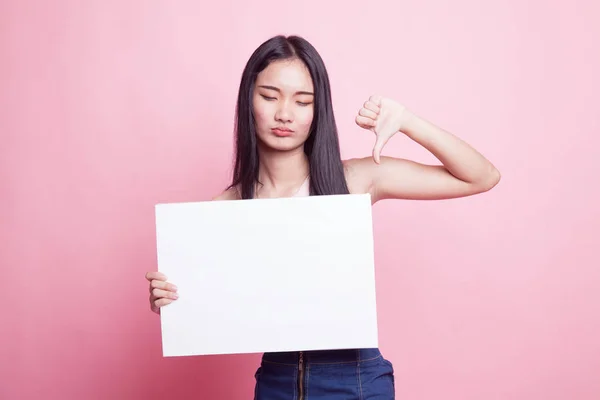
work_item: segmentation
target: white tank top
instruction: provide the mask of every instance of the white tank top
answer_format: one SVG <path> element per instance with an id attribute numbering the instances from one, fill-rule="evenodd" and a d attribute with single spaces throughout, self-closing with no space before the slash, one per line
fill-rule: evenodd
<path id="1" fill-rule="evenodd" d="M 310 194 L 310 189 L 309 178 L 308 176 L 298 190 L 292 197 L 298 197 L 309 196 Z"/>

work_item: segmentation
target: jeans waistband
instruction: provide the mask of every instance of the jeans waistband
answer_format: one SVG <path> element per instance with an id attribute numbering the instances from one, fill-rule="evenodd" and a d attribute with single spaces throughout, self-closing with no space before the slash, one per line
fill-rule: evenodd
<path id="1" fill-rule="evenodd" d="M 302 352 L 304 361 L 313 364 L 320 364 L 354 362 L 366 361 L 375 359 L 381 356 L 379 348 L 366 348 L 364 349 L 321 350 L 311 351 L 306 351 Z M 296 365 L 299 361 L 299 356 L 300 352 L 269 352 L 263 354 L 263 361 L 274 363 Z"/>

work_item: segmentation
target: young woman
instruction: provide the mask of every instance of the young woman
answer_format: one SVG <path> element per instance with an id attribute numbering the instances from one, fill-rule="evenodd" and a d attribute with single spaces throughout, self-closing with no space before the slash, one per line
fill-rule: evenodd
<path id="1" fill-rule="evenodd" d="M 231 185 L 213 200 L 238 200 L 294 196 L 371 193 L 372 203 L 385 199 L 446 199 L 472 195 L 490 190 L 501 180 L 498 170 L 483 156 L 459 138 L 416 115 L 394 100 L 372 95 L 358 112 L 355 123 L 377 135 L 371 157 L 341 161 L 328 75 L 322 59 L 311 44 L 297 36 L 276 36 L 262 44 L 251 56 L 243 72 L 237 101 L 236 148 L 235 166 Z M 383 357 L 377 348 L 346 350 L 274 353 L 265 353 L 256 375 L 255 399 L 373 399 L 388 400 L 394 398 L 393 365 Z M 406 135 L 430 151 L 443 165 L 424 165 L 410 160 L 379 156 L 382 148 L 391 137 L 397 133 Z M 178 298 L 176 288 L 162 273 L 148 272 L 145 277 L 150 283 L 150 306 L 155 313 Z"/>

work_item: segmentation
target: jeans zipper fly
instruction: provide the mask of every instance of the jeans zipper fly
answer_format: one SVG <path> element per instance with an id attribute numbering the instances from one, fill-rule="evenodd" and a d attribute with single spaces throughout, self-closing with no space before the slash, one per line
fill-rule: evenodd
<path id="1" fill-rule="evenodd" d="M 304 398 L 304 362 L 303 351 L 299 352 L 299 359 L 298 368 L 299 366 L 298 383 L 299 396 L 298 400 L 303 400 Z"/>

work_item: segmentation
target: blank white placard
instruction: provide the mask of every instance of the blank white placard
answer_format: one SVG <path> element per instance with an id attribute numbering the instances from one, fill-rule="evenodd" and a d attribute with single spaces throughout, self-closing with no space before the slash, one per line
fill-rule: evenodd
<path id="1" fill-rule="evenodd" d="M 369 194 L 266 199 L 159 204 L 155 207 L 156 216 L 158 269 L 178 287 L 179 299 L 161 309 L 163 356 L 179 356 L 378 347 L 371 199 Z"/>

